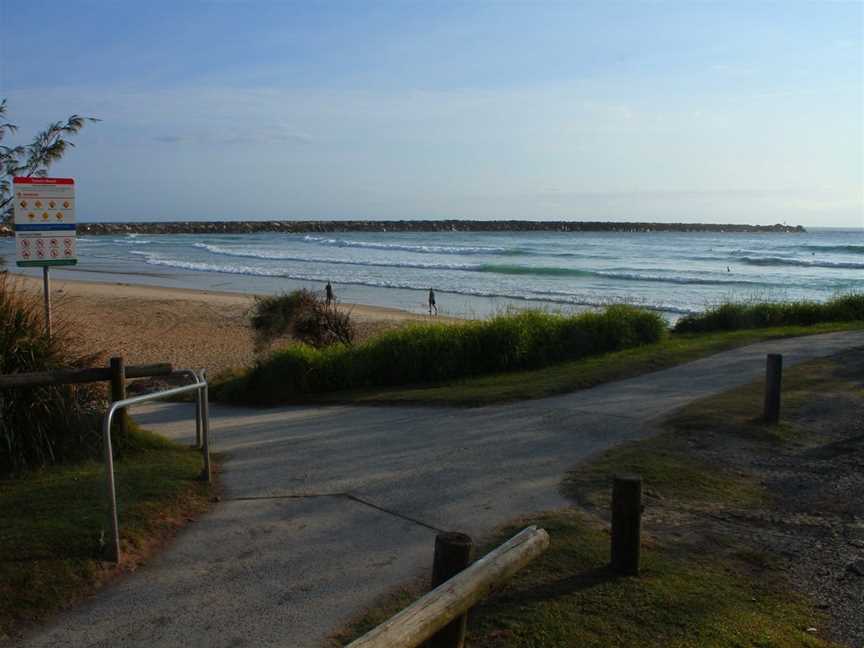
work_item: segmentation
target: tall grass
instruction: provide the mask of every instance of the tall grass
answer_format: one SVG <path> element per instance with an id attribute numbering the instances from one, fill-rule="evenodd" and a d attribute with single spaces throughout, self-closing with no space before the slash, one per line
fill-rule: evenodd
<path id="1" fill-rule="evenodd" d="M 271 404 L 290 401 L 298 395 L 347 389 L 411 384 L 455 379 L 489 373 L 533 368 L 657 341 L 667 332 L 665 322 L 659 315 L 627 306 L 613 306 L 604 311 L 565 316 L 532 311 L 458 324 L 415 324 L 381 334 L 355 346 L 335 345 L 317 349 L 301 344 L 293 345 L 261 361 L 246 375 L 227 384 L 220 394 L 222 398 L 250 403 Z"/>
<path id="2" fill-rule="evenodd" d="M 729 302 L 721 304 L 698 314 L 689 315 L 678 320 L 674 328 L 675 333 L 696 333 L 794 325 L 808 326 L 826 322 L 842 322 L 864 320 L 864 293 L 852 293 L 838 296 L 826 302 L 798 301 L 777 303 L 763 302 Z"/>
<path id="3" fill-rule="evenodd" d="M 41 466 L 90 455 L 98 448 L 99 439 L 96 429 L 97 419 L 102 400 L 97 387 L 87 385 L 71 386 L 0 389 L 0 475 L 6 475 Z M 21 290 L 8 275 L 0 272 L 0 375 L 48 370 L 53 368 L 81 366 L 91 361 L 93 357 L 76 357 L 73 352 L 75 345 L 61 319 L 53 322 L 53 335 L 49 338 L 45 332 L 41 298 L 38 294 Z"/>

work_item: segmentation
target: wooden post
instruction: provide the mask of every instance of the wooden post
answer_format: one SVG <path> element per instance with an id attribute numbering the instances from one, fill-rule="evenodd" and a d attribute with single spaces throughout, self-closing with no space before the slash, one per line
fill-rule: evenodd
<path id="1" fill-rule="evenodd" d="M 780 354 L 768 354 L 766 361 L 766 372 L 764 402 L 764 421 L 771 425 L 775 425 L 779 423 L 781 402 L 781 389 L 783 356 Z"/>
<path id="2" fill-rule="evenodd" d="M 465 569 L 471 564 L 474 556 L 474 544 L 470 536 L 464 533 L 452 532 L 447 532 L 436 535 L 431 588 L 434 589 Z M 464 648 L 467 625 L 467 613 L 455 619 L 443 628 L 428 641 L 427 648 Z"/>
<path id="3" fill-rule="evenodd" d="M 110 362 L 111 377 L 110 380 L 112 402 L 126 399 L 125 365 L 123 357 L 111 357 Z M 114 432 L 122 436 L 126 435 L 128 429 L 126 411 L 119 411 L 116 423 L 114 428 Z"/>
<path id="4" fill-rule="evenodd" d="M 350 644 L 347 648 L 415 648 L 433 637 L 440 630 L 475 606 L 504 582 L 535 559 L 549 547 L 550 539 L 545 531 L 532 526 L 524 530 L 394 616 Z"/>
<path id="5" fill-rule="evenodd" d="M 50 338 L 52 333 L 51 310 L 50 282 L 49 271 L 49 266 L 43 266 L 43 283 L 44 299 L 45 317 L 46 335 Z"/>
<path id="6" fill-rule="evenodd" d="M 640 564 L 641 525 L 642 507 L 642 478 L 637 475 L 619 475 L 614 477 L 612 501 L 611 568 L 622 575 L 638 576 Z"/>

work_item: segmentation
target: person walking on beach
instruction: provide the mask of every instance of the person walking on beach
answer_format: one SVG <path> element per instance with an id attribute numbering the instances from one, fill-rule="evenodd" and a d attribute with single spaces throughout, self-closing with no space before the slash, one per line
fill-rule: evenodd
<path id="1" fill-rule="evenodd" d="M 436 317 L 438 314 L 438 312 L 434 290 L 430 287 L 428 298 L 429 314 L 431 317 L 433 309 L 434 309 Z"/>
<path id="2" fill-rule="evenodd" d="M 334 295 L 332 287 L 330 282 L 328 281 L 325 287 L 325 304 L 328 308 L 333 304 L 334 300 Z"/>

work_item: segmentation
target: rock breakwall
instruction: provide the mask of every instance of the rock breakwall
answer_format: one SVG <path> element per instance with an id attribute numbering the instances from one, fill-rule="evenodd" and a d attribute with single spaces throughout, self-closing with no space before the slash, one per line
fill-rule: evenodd
<path id="1" fill-rule="evenodd" d="M 698 232 L 779 232 L 796 233 L 805 231 L 803 227 L 782 224 L 770 225 L 671 223 L 630 222 L 534 221 L 422 220 L 381 221 L 352 220 L 348 221 L 201 221 L 110 223 L 78 223 L 77 230 L 79 235 L 166 234 L 235 234 L 272 232 L 297 233 L 364 232 L 523 232 Z M 12 226 L 0 224 L 0 237 L 14 234 Z"/>

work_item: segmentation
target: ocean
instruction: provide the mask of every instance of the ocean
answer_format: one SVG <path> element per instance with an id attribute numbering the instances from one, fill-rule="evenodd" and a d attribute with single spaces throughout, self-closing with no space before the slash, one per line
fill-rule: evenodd
<path id="1" fill-rule="evenodd" d="M 434 288 L 442 314 L 481 317 L 515 307 L 535 307 L 567 311 L 627 302 L 660 311 L 671 320 L 725 300 L 825 300 L 838 293 L 862 289 L 864 276 L 864 230 L 819 230 L 797 233 L 577 232 L 520 232 L 476 233 L 454 232 L 202 235 L 140 235 L 80 237 L 78 243 L 79 265 L 71 269 L 53 269 L 53 277 L 254 293 L 271 293 L 305 287 L 320 289 L 330 280 L 339 300 L 424 312 L 429 288 Z M 0 240 L 0 253 L 14 269 L 13 240 Z"/>

